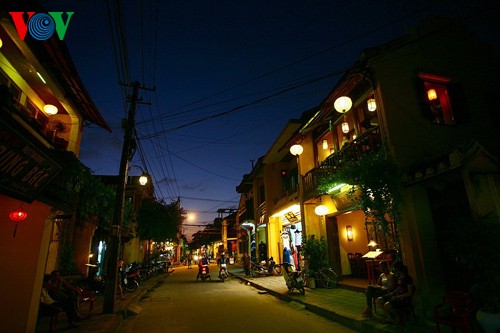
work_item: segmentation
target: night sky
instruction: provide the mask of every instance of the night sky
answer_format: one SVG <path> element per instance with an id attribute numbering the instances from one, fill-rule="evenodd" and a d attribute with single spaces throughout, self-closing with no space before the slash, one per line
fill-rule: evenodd
<path id="1" fill-rule="evenodd" d="M 498 41 L 498 1 L 477 1 L 288 1 L 175 1 L 165 0 L 123 1 L 122 35 L 127 45 L 116 47 L 117 33 L 110 23 L 116 21 L 113 14 L 107 11 L 107 1 L 85 0 L 70 1 L 51 0 L 42 2 L 47 10 L 75 11 L 65 39 L 81 77 L 96 105 L 112 129 L 112 134 L 94 125 L 84 129 L 80 158 L 95 174 L 118 175 L 123 138 L 121 119 L 126 117 L 128 106 L 124 97 L 124 83 L 139 81 L 146 89 L 141 90 L 136 120 L 139 148 L 130 164 L 145 167 L 153 175 L 157 198 L 170 202 L 180 197 L 183 208 L 197 217 L 188 223 L 201 224 L 212 223 L 218 208 L 236 208 L 239 196 L 235 189 L 244 174 L 251 172 L 252 163 L 265 154 L 289 119 L 299 118 L 301 113 L 320 104 L 347 68 L 356 62 L 363 49 L 381 44 L 404 34 L 407 26 L 416 24 L 431 15 L 440 14 L 458 18 L 489 41 Z M 131 168 L 131 175 L 140 175 L 140 170 Z M 185 228 L 187 234 L 194 232 L 197 228 Z M 115 60 L 126 56 L 126 61 Z"/>

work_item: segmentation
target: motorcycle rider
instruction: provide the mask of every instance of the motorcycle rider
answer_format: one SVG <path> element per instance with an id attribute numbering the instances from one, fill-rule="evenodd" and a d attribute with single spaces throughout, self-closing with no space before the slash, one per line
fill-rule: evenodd
<path id="1" fill-rule="evenodd" d="M 202 268 L 203 266 L 207 266 L 207 276 L 209 273 L 209 260 L 207 255 L 205 254 L 203 258 L 199 261 L 198 266 L 199 269 L 198 274 L 196 280 L 198 280 L 198 278 L 201 278 L 202 272 Z"/>
<path id="2" fill-rule="evenodd" d="M 226 274 L 227 272 L 227 265 L 229 262 L 229 258 L 227 258 L 226 259 L 224 251 L 221 255 L 217 262 L 219 266 L 219 278 L 221 278 L 222 265 L 225 264 L 226 264 Z"/>

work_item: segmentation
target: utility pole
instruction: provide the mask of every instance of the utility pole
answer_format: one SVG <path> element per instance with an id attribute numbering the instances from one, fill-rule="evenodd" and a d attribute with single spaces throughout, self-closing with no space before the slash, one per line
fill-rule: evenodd
<path id="1" fill-rule="evenodd" d="M 115 297 L 115 293 L 117 289 L 117 283 L 122 283 L 118 279 L 118 261 L 121 238 L 121 230 L 123 221 L 125 189 L 128 172 L 128 163 L 132 158 L 134 150 L 134 133 L 136 108 L 138 100 L 138 95 L 140 87 L 139 82 L 135 81 L 133 84 L 133 93 L 131 99 L 129 112 L 125 130 L 124 140 L 121 158 L 119 174 L 117 181 L 115 208 L 113 217 L 112 232 L 110 243 L 107 250 L 107 277 L 106 286 L 103 303 L 103 314 L 114 313 Z"/>

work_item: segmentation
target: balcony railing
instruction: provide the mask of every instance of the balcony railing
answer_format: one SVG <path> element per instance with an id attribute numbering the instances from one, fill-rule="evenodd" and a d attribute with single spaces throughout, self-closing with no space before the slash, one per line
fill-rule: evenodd
<path id="1" fill-rule="evenodd" d="M 39 114 L 38 117 L 34 117 L 32 113 L 25 107 L 18 104 L 15 104 L 10 106 L 0 106 L 1 112 L 4 114 L 14 115 L 12 117 L 25 126 L 24 127 L 29 129 L 44 139 L 50 144 L 57 150 L 61 150 L 63 151 L 67 150 L 68 145 L 68 141 L 58 135 L 56 130 L 50 128 L 48 118 Z"/>
<path id="2" fill-rule="evenodd" d="M 329 156 L 317 167 L 311 170 L 305 174 L 303 179 L 304 195 L 304 200 L 306 201 L 321 194 L 318 188 L 319 180 L 342 167 L 343 164 L 348 161 L 358 160 L 365 153 L 379 150 L 382 145 L 380 131 L 379 127 L 375 127 L 364 133 L 358 138 L 351 142 L 346 143 L 339 152 L 334 153 Z"/>

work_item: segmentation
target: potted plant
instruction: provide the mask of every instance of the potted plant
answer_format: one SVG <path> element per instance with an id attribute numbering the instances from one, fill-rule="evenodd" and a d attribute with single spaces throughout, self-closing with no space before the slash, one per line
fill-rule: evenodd
<path id="1" fill-rule="evenodd" d="M 304 257 L 307 263 L 306 268 L 306 273 L 309 279 L 315 279 L 317 273 L 320 269 L 328 266 L 327 253 L 327 244 L 323 237 L 319 239 L 316 238 L 315 235 L 311 235 L 304 241 L 303 241 L 301 250 Z M 316 287 L 322 287 L 321 285 Z"/>

